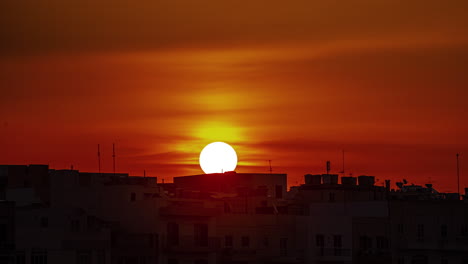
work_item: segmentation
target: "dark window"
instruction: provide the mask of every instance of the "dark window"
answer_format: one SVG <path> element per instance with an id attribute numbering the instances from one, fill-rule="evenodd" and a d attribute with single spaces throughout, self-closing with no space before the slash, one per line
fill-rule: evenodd
<path id="1" fill-rule="evenodd" d="M 468 236 L 468 225 L 466 224 L 462 224 L 460 232 L 461 236 Z"/>
<path id="2" fill-rule="evenodd" d="M 398 264 L 405 264 L 405 261 L 403 257 L 399 257 L 398 260 Z"/>
<path id="3" fill-rule="evenodd" d="M 323 248 L 325 244 L 324 241 L 324 235 L 320 234 L 317 234 L 316 237 L 316 246 L 322 248 Z"/>
<path id="4" fill-rule="evenodd" d="M 335 200 L 335 193 L 329 193 L 329 200 L 330 202 L 334 202 Z"/>
<path id="5" fill-rule="evenodd" d="M 16 255 L 15 260 L 16 258 L 16 260 L 15 264 L 24 264 L 26 263 L 26 259 L 25 254 L 24 252 L 18 252 Z"/>
<path id="6" fill-rule="evenodd" d="M 342 236 L 340 235 L 336 235 L 332 236 L 334 237 L 334 247 L 337 248 L 341 248 L 342 246 Z"/>
<path id="7" fill-rule="evenodd" d="M 47 264 L 47 252 L 32 252 L 31 255 L 31 264 Z"/>
<path id="8" fill-rule="evenodd" d="M 402 225 L 401 223 L 397 225 L 397 231 L 399 234 L 403 234 L 404 232 L 404 228 L 403 223 Z"/>
<path id="9" fill-rule="evenodd" d="M 194 227 L 194 242 L 196 246 L 204 246 L 204 247 L 208 246 L 208 228 L 207 224 L 195 224 Z"/>
<path id="10" fill-rule="evenodd" d="M 364 236 L 360 236 L 359 241 L 359 245 L 360 249 L 366 250 L 372 248 L 372 238 L 370 237 Z"/>
<path id="11" fill-rule="evenodd" d="M 241 237 L 241 246 L 244 247 L 249 247 L 250 245 L 250 238 L 248 236 L 245 236 Z"/>
<path id="12" fill-rule="evenodd" d="M 167 239 L 168 244 L 173 246 L 179 244 L 179 227 L 177 223 L 175 223 L 171 222 L 167 224 Z"/>
<path id="13" fill-rule="evenodd" d="M 105 264 L 106 262 L 106 254 L 105 250 L 98 250 L 97 253 L 97 264 Z"/>
<path id="14" fill-rule="evenodd" d="M 155 242 L 155 236 L 153 234 L 149 234 L 148 237 L 148 244 L 150 248 L 154 248 Z"/>
<path id="15" fill-rule="evenodd" d="M 288 239 L 286 238 L 280 238 L 280 255 L 283 256 L 287 256 L 287 245 Z"/>
<path id="16" fill-rule="evenodd" d="M 71 231 L 74 232 L 79 232 L 80 230 L 80 221 L 78 220 L 72 220 L 71 223 Z"/>
<path id="17" fill-rule="evenodd" d="M 422 224 L 418 224 L 417 227 L 417 238 L 418 240 L 422 240 L 424 237 L 424 225 Z"/>
<path id="18" fill-rule="evenodd" d="M 79 264 L 91 264 L 91 251 L 87 250 L 83 250 L 81 251 L 77 251 L 77 258 L 76 263 Z"/>
<path id="19" fill-rule="evenodd" d="M 225 247 L 233 247 L 233 236 L 229 235 L 225 236 Z"/>
<path id="20" fill-rule="evenodd" d="M 208 260 L 204 259 L 197 259 L 199 260 L 195 260 L 194 263 L 195 264 L 208 264 Z"/>
<path id="21" fill-rule="evenodd" d="M 333 236 L 334 254 L 336 256 L 341 256 L 342 254 L 342 249 L 341 251 L 342 243 L 342 236 L 340 235 L 335 235 Z"/>
<path id="22" fill-rule="evenodd" d="M 443 224 L 444 225 L 441 225 L 440 233 L 442 238 L 446 238 L 447 236 L 447 225 Z"/>
<path id="23" fill-rule="evenodd" d="M 275 190 L 275 196 L 278 200 L 279 199 L 283 198 L 283 189 L 282 185 L 276 185 Z"/>
<path id="24" fill-rule="evenodd" d="M 389 246 L 388 239 L 386 237 L 382 236 L 377 236 L 376 239 L 376 248 L 381 249 L 387 249 Z"/>
<path id="25" fill-rule="evenodd" d="M 417 255 L 412 257 L 411 264 L 428 264 L 428 257 L 424 255 Z"/>
<path id="26" fill-rule="evenodd" d="M 47 228 L 48 226 L 48 218 L 46 217 L 41 217 L 40 220 L 40 226 L 43 228 Z"/>
<path id="27" fill-rule="evenodd" d="M 134 193 L 132 192 L 130 196 L 130 201 L 133 202 L 136 200 L 136 193 Z"/>
<path id="28" fill-rule="evenodd" d="M 448 260 L 444 258 L 441 259 L 441 264 L 448 264 Z"/>
<path id="29" fill-rule="evenodd" d="M 7 242 L 7 225 L 5 224 L 0 224 L 0 244 L 6 244 Z"/>
<path id="30" fill-rule="evenodd" d="M 178 264 L 179 263 L 177 259 L 168 259 L 168 264 Z"/>

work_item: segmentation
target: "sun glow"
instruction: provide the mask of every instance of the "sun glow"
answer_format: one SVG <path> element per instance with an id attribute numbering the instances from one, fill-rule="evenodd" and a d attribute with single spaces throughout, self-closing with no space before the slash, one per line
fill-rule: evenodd
<path id="1" fill-rule="evenodd" d="M 234 149 L 229 145 L 223 142 L 213 142 L 204 147 L 200 154 L 199 162 L 202 169 L 206 174 L 213 173 L 222 173 L 228 171 L 234 171 L 237 165 L 237 155 Z"/>

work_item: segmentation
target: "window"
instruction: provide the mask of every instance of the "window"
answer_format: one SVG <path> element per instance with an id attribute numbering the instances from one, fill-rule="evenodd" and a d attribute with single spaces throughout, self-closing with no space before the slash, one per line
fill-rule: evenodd
<path id="1" fill-rule="evenodd" d="M 443 224 L 441 225 L 440 234 L 442 238 L 446 238 L 447 236 L 447 225 L 445 224 Z"/>
<path id="2" fill-rule="evenodd" d="M 132 192 L 130 196 L 130 201 L 133 202 L 136 200 L 136 193 Z"/>
<path id="3" fill-rule="evenodd" d="M 47 264 L 47 252 L 45 251 L 33 251 L 31 254 L 31 264 Z"/>
<path id="4" fill-rule="evenodd" d="M 208 260 L 204 259 L 197 259 L 199 260 L 195 260 L 194 263 L 195 264 L 208 264 Z"/>
<path id="5" fill-rule="evenodd" d="M 424 237 L 424 225 L 422 224 L 418 224 L 417 227 L 417 238 L 418 240 L 422 240 Z"/>
<path id="6" fill-rule="evenodd" d="M 398 260 L 398 262 L 396 263 L 401 264 L 405 264 L 405 259 L 403 257 L 399 257 Z"/>
<path id="7" fill-rule="evenodd" d="M 72 220 L 71 223 L 71 231 L 74 232 L 79 232 L 80 230 L 80 221 L 78 220 Z"/>
<path id="8" fill-rule="evenodd" d="M 334 235 L 333 237 L 334 253 L 335 256 L 340 256 L 342 255 L 341 251 L 342 243 L 342 236 L 340 235 Z"/>
<path id="9" fill-rule="evenodd" d="M 342 246 L 342 236 L 340 235 L 336 235 L 332 236 L 334 237 L 334 247 L 337 248 L 341 248 Z"/>
<path id="10" fill-rule="evenodd" d="M 250 238 L 248 236 L 245 236 L 241 237 L 241 246 L 244 247 L 249 247 L 250 245 Z"/>
<path id="11" fill-rule="evenodd" d="M 323 256 L 325 252 L 324 251 L 325 242 L 324 239 L 324 235 L 320 234 L 317 234 L 316 237 L 316 247 L 318 248 L 318 252 L 316 253 L 320 256 Z"/>
<path id="12" fill-rule="evenodd" d="M 225 236 L 225 247 L 233 247 L 233 237 L 232 235 L 229 235 Z"/>
<path id="13" fill-rule="evenodd" d="M 48 218 L 46 217 L 41 217 L 40 220 L 40 224 L 41 228 L 47 228 L 48 226 Z"/>
<path id="14" fill-rule="evenodd" d="M 208 228 L 207 224 L 195 224 L 194 227 L 194 242 L 196 246 L 204 246 L 204 247 L 208 246 Z"/>
<path id="15" fill-rule="evenodd" d="M 97 264 L 105 264 L 106 262 L 106 254 L 105 250 L 98 250 L 97 253 Z"/>
<path id="16" fill-rule="evenodd" d="M 397 225 L 397 231 L 399 234 L 403 234 L 404 232 L 404 228 L 403 223 L 402 225 L 401 223 Z"/>
<path id="17" fill-rule="evenodd" d="M 7 242 L 7 225 L 5 224 L 0 224 L 0 244 L 6 244 Z"/>
<path id="18" fill-rule="evenodd" d="M 77 251 L 77 258 L 76 263 L 79 264 L 91 264 L 91 251 L 87 250 L 80 250 L 82 251 Z"/>
<path id="19" fill-rule="evenodd" d="M 177 259 L 168 259 L 168 264 L 178 264 L 179 263 Z"/>
<path id="20" fill-rule="evenodd" d="M 335 202 L 335 193 L 330 192 L 329 195 L 329 202 Z"/>
<path id="21" fill-rule="evenodd" d="M 389 245 L 388 240 L 386 237 L 382 236 L 377 236 L 376 239 L 376 248 L 381 249 L 388 249 Z"/>
<path id="22" fill-rule="evenodd" d="M 283 256 L 287 256 L 287 245 L 288 239 L 286 238 L 280 238 L 280 255 Z"/>
<path id="23" fill-rule="evenodd" d="M 372 248 L 372 238 L 370 237 L 364 236 L 360 236 L 359 241 L 359 245 L 360 249 L 366 250 Z"/>
<path id="24" fill-rule="evenodd" d="M 316 237 L 316 246 L 320 248 L 323 248 L 324 246 L 324 235 L 320 234 L 317 234 Z"/>
<path id="25" fill-rule="evenodd" d="M 279 199 L 283 198 L 283 189 L 282 185 L 276 185 L 275 190 L 275 196 L 278 200 Z"/>
<path id="26" fill-rule="evenodd" d="M 441 260 L 441 264 L 448 264 L 448 260 L 446 258 L 442 258 Z"/>
<path id="27" fill-rule="evenodd" d="M 19 264 L 25 264 L 26 262 L 25 252 L 18 252 L 16 255 L 15 260 L 16 258 L 16 262 L 14 263 Z"/>
<path id="28" fill-rule="evenodd" d="M 416 255 L 412 257 L 411 263 L 414 264 L 426 264 L 430 263 L 428 261 L 428 256 L 422 255 Z"/>
<path id="29" fill-rule="evenodd" d="M 461 236 L 468 236 L 468 225 L 466 224 L 462 224 L 460 232 Z"/>
<path id="30" fill-rule="evenodd" d="M 171 222 L 167 224 L 167 239 L 168 244 L 173 246 L 179 244 L 179 227 L 177 223 L 175 223 Z"/>

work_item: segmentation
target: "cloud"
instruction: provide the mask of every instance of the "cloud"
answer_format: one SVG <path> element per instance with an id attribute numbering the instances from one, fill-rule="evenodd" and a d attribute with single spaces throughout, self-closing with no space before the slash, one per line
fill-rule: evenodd
<path id="1" fill-rule="evenodd" d="M 5 41 L 1 41 L 1 51 L 3 55 L 14 54 L 60 52 L 74 52 L 100 50 L 149 50 L 162 47 L 189 46 L 212 46 L 239 43 L 264 43 L 311 40 L 316 42 L 352 38 L 380 37 L 397 32 L 406 35 L 421 32 L 460 35 L 466 30 L 467 20 L 464 11 L 468 4 L 464 1 L 452 1 L 441 4 L 437 1 L 415 1 L 402 3 L 389 0 L 381 1 L 364 0 L 355 2 L 298 0 L 289 2 L 257 0 L 248 2 L 204 0 L 198 1 L 185 0 L 159 1 L 142 0 L 136 3 L 120 0 L 107 0 L 95 1 L 71 0 L 67 1 L 51 0 L 38 2 L 31 0 L 6 0 L 1 3 L 2 26 L 0 31 Z"/>

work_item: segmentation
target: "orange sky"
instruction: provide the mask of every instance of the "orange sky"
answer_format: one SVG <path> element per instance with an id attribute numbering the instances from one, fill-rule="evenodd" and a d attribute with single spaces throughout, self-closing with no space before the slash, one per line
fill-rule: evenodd
<path id="1" fill-rule="evenodd" d="M 301 183 L 303 173 L 324 173 L 326 160 L 331 160 L 333 173 L 341 170 L 341 149 L 346 150 L 346 171 L 355 175 L 375 175 L 380 185 L 384 179 L 405 179 L 418 184 L 433 182 L 439 190 L 456 190 L 455 153 L 461 152 L 462 187 L 467 186 L 468 150 L 468 73 L 468 1 L 412 1 L 406 4 L 388 0 L 376 1 L 257 1 L 139 1 L 137 6 L 127 1 L 109 1 L 60 0 L 48 1 L 6 0 L 0 4 L 1 28 L 0 65 L 0 164 L 45 163 L 56 169 L 73 167 L 85 171 L 97 171 L 96 145 L 101 143 L 103 170 L 112 171 L 111 149 L 114 141 L 117 146 L 117 171 L 141 175 L 146 168 L 147 174 L 171 181 L 173 176 L 201 173 L 197 158 L 203 146 L 213 141 L 224 141 L 235 147 L 239 157 L 238 172 L 268 172 L 268 160 L 272 159 L 273 171 L 288 173 L 290 184 Z"/>

